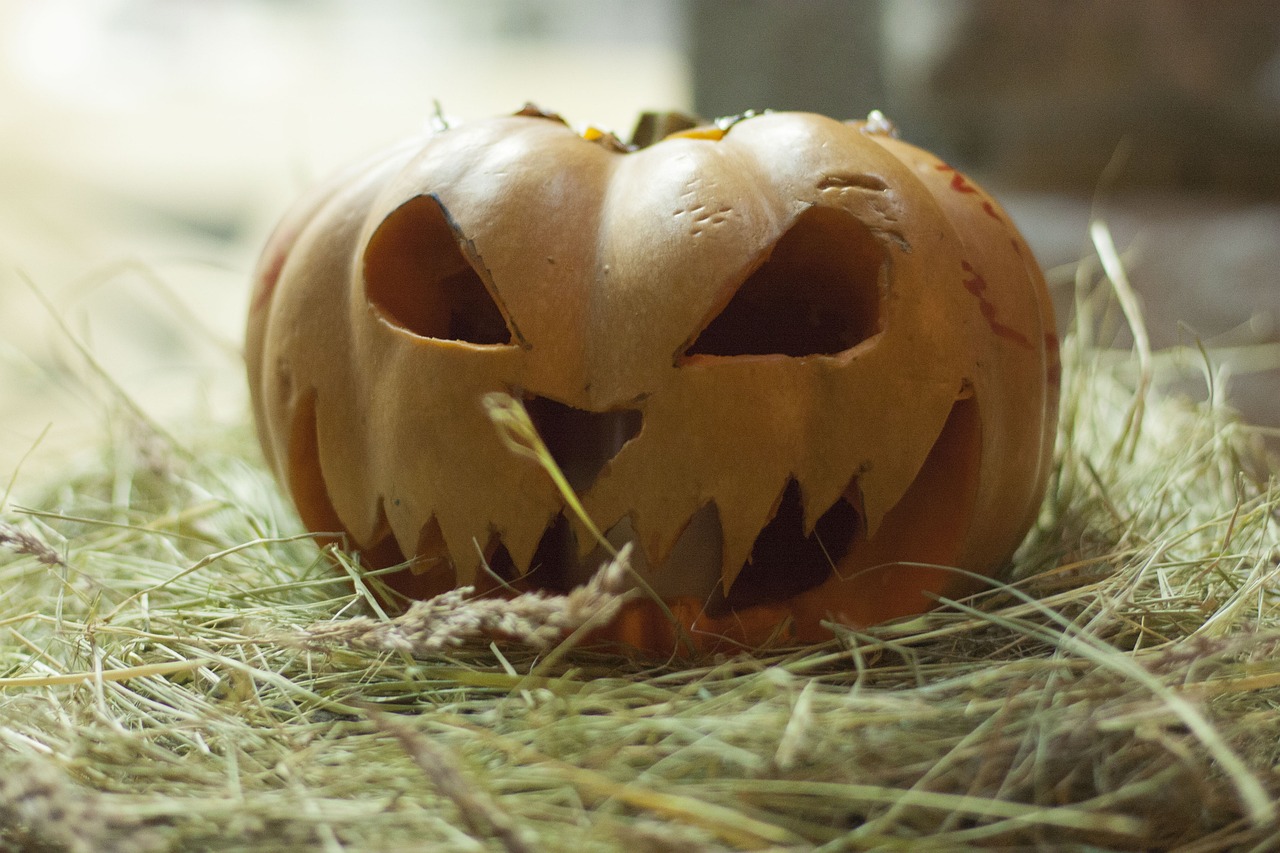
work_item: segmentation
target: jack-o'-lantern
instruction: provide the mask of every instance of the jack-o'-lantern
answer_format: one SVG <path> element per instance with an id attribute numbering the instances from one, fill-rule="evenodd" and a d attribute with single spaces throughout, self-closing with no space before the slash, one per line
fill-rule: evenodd
<path id="1" fill-rule="evenodd" d="M 669 611 L 704 650 L 724 641 L 815 640 L 828 636 L 823 620 L 860 626 L 926 610 L 941 596 L 962 596 L 1006 561 L 1036 516 L 1050 462 L 1058 392 L 1057 343 L 1041 272 L 1006 213 L 980 188 L 933 156 L 898 140 L 882 126 L 797 113 L 764 113 L 628 146 L 600 131 L 576 132 L 558 117 L 528 109 L 517 115 L 462 124 L 401 145 L 320 188 L 283 221 L 262 257 L 248 327 L 246 358 L 264 453 L 311 529 L 343 534 L 370 567 L 406 567 L 387 580 L 412 598 L 471 583 L 482 589 L 571 589 L 599 566 L 603 554 L 544 469 L 505 446 L 481 402 L 492 391 L 520 398 L 592 520 L 613 542 L 636 541 L 634 567 L 668 607 L 636 601 L 601 635 L 651 649 L 669 648 L 676 634 Z"/>

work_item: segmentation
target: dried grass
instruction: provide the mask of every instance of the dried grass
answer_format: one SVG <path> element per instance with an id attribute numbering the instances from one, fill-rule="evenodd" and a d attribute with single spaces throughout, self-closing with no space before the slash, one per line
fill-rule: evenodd
<path id="1" fill-rule="evenodd" d="M 454 596 L 390 620 L 376 608 L 376 577 L 352 592 L 348 558 L 316 549 L 258 463 L 249 427 L 188 429 L 175 441 L 122 403 L 97 458 L 53 482 L 32 508 L 7 507 L 0 531 L 0 850 L 807 850 L 1024 848 L 1207 851 L 1277 849 L 1280 737 L 1280 626 L 1276 483 L 1259 436 L 1216 400 L 1194 404 L 1160 391 L 1171 354 L 1107 350 L 1099 344 L 1136 309 L 1086 263 L 1078 271 L 1080 328 L 1065 344 L 1064 410 L 1057 468 L 1041 518 L 1002 585 L 919 618 L 841 635 L 824 646 L 702 661 L 643 661 L 575 646 L 583 628 L 618 599 L 611 573 L 571 597 L 476 605 Z"/>

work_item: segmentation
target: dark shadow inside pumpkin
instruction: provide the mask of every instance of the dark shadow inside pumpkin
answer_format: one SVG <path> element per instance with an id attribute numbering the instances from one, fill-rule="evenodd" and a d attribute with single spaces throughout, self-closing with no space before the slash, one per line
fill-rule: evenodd
<path id="1" fill-rule="evenodd" d="M 637 409 L 623 409 L 595 412 L 576 408 L 543 396 L 526 396 L 523 402 L 530 419 L 574 492 L 581 493 L 590 488 L 606 464 L 614 458 L 624 445 L 639 433 L 642 425 L 642 413 Z"/>
<path id="2" fill-rule="evenodd" d="M 525 584 L 520 584 L 522 576 L 506 548 L 499 540 L 487 560 L 489 571 L 505 583 L 526 586 L 555 593 L 566 593 L 576 585 L 572 579 L 571 565 L 576 559 L 577 554 L 574 534 L 565 516 L 561 513 L 557 515 L 542 537 L 529 565 L 529 570 L 523 577 Z"/>
<path id="3" fill-rule="evenodd" d="M 888 256 L 882 244 L 864 224 L 848 212 L 835 208 L 814 206 L 807 209 L 773 246 L 766 259 L 740 285 L 726 292 L 725 300 L 682 354 L 686 358 L 701 356 L 782 355 L 796 357 L 843 352 L 880 332 L 881 306 Z"/>
<path id="4" fill-rule="evenodd" d="M 490 286 L 486 285 L 484 265 L 452 221 L 443 205 L 434 196 L 426 195 L 410 199 L 386 217 L 371 237 L 364 253 L 364 273 L 366 297 L 381 317 L 391 324 L 416 336 L 486 345 L 511 344 L 512 332 Z"/>
<path id="5" fill-rule="evenodd" d="M 843 558 L 862 529 L 861 515 L 846 498 L 840 498 L 818 519 L 811 534 L 806 536 L 803 529 L 804 514 L 799 485 L 792 479 L 784 491 L 776 513 L 756 538 L 749 558 L 726 595 L 718 584 L 704 608 L 708 616 L 718 618 L 752 606 L 782 601 L 821 584 L 830 576 L 833 567 Z"/>

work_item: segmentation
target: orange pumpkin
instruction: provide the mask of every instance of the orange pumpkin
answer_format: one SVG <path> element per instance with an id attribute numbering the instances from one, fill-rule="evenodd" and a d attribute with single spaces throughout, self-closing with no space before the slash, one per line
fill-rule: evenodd
<path id="1" fill-rule="evenodd" d="M 988 575 L 1005 563 L 1035 518 L 1049 469 L 1057 408 L 1058 360 L 1051 304 L 1032 254 L 1002 208 L 970 180 L 931 155 L 894 138 L 881 123 L 841 122 L 808 113 L 768 113 L 672 134 L 641 148 L 595 131 L 579 134 L 557 117 L 530 111 L 464 124 L 401 145 L 320 188 L 286 217 L 262 255 L 245 344 L 254 408 L 264 452 L 310 529 L 342 533 L 374 568 L 411 562 L 388 582 L 413 598 L 461 585 L 564 590 L 584 581 L 603 558 L 543 469 L 504 446 L 481 401 L 491 391 L 519 396 L 595 523 L 615 542 L 637 541 L 635 566 L 704 650 L 723 642 L 812 641 L 828 636 L 823 619 L 859 626 L 918 612 L 976 587 L 949 566 Z M 675 629 L 651 600 L 633 603 L 601 636 L 656 650 L 671 648 Z"/>

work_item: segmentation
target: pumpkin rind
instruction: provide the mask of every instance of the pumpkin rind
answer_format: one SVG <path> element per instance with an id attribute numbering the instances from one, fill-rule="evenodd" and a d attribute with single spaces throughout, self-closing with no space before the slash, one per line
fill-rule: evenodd
<path id="1" fill-rule="evenodd" d="M 755 645 L 775 634 L 807 641 L 825 637 L 824 619 L 864 624 L 926 609 L 937 595 L 964 595 L 974 583 L 930 563 L 990 574 L 1011 554 L 1033 519 L 1048 475 L 1057 398 L 1052 309 L 1036 262 L 1004 212 L 977 186 L 930 155 L 882 134 L 812 114 L 776 113 L 749 118 L 716 135 L 686 131 L 634 152 L 584 139 L 558 120 L 526 114 L 462 125 L 400 148 L 321 191 L 285 220 L 260 263 L 245 350 L 264 452 L 311 528 L 342 533 L 375 564 L 419 557 L 398 581 L 416 595 L 487 579 L 480 566 L 501 549 L 512 565 L 529 586 L 578 584 L 599 560 L 585 531 L 575 528 L 578 548 L 545 544 L 565 506 L 547 474 L 503 445 L 479 401 L 490 391 L 522 394 L 579 425 L 604 468 L 583 472 L 583 503 L 597 526 L 638 542 L 637 566 L 709 648 L 722 636 Z M 730 354 L 737 315 L 708 332 L 755 274 L 768 312 L 788 305 L 769 288 L 803 289 L 791 270 L 818 278 L 809 292 L 836 325 L 845 311 L 851 326 L 814 351 Z M 833 572 L 819 580 L 783 581 L 748 560 L 768 531 L 784 522 L 842 537 Z M 670 647 L 675 633 L 651 603 L 638 603 L 603 634 L 649 648 Z M 487 315 L 473 324 L 449 320 L 483 302 Z M 762 329 L 760 348 L 777 348 L 773 328 Z M 639 432 L 618 433 L 630 418 Z M 844 281 L 861 294 L 844 298 Z"/>

